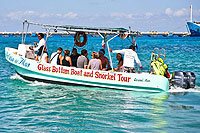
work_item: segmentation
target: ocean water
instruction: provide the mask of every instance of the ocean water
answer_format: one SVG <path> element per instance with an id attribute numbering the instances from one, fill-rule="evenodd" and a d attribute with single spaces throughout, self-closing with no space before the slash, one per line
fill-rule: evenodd
<path id="1" fill-rule="evenodd" d="M 166 52 L 166 62 L 169 66 L 169 72 L 181 70 L 182 71 L 191 71 L 195 73 L 196 77 L 196 85 L 195 89 L 186 90 L 179 88 L 175 90 L 171 90 L 167 93 L 150 93 L 144 92 L 122 91 L 112 89 L 76 86 L 67 86 L 25 81 L 16 74 L 12 66 L 5 60 L 4 47 L 12 47 L 16 48 L 21 41 L 21 37 L 9 36 L 11 37 L 0 37 L 0 96 L 0 132 L 157 132 L 161 133 L 184 132 L 199 132 L 200 128 L 200 57 L 200 38 L 190 37 L 141 37 L 137 38 L 138 47 L 137 51 L 144 68 L 143 71 L 149 71 L 150 57 L 151 53 L 154 48 L 165 48 Z M 59 46 L 71 50 L 73 46 L 73 36 L 64 37 L 58 36 L 52 36 L 47 41 L 49 54 Z M 89 51 L 98 51 L 101 47 L 101 38 L 90 36 L 87 45 L 83 47 Z M 121 40 L 117 38 L 110 42 L 111 49 L 118 49 L 127 48 L 130 44 L 129 40 Z M 37 41 L 37 37 L 28 38 L 27 43 L 32 44 Z M 112 54 L 112 59 L 115 67 L 116 65 L 115 54 Z"/>

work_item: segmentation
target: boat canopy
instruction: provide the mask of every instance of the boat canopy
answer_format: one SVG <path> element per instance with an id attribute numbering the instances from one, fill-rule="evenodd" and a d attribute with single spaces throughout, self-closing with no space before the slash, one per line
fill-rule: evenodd
<path id="1" fill-rule="evenodd" d="M 64 31 L 68 33 L 69 34 L 80 32 L 85 33 L 82 35 L 87 34 L 98 34 L 102 39 L 102 43 L 104 43 L 107 47 L 109 57 L 112 70 L 113 70 L 113 65 L 111 55 L 109 49 L 110 51 L 109 43 L 110 41 L 119 36 L 121 39 L 125 39 L 125 38 L 129 37 L 133 40 L 131 41 L 134 42 L 134 37 L 138 36 L 140 33 L 137 31 L 131 31 L 131 30 L 130 26 L 129 29 L 123 28 L 103 28 L 91 27 L 81 26 L 63 25 L 54 25 L 44 24 L 29 22 L 26 19 L 23 23 L 23 29 L 22 40 L 22 44 L 25 44 L 25 40 L 27 32 L 28 32 L 29 26 L 30 25 L 35 25 L 40 26 L 46 30 L 47 31 L 46 42 L 51 31 L 55 32 L 60 31 Z M 107 37 L 108 35 L 112 36 L 112 37 L 108 39 Z M 25 28 L 26 25 L 26 31 L 24 34 Z M 84 43 L 86 43 L 85 41 Z"/>
<path id="2" fill-rule="evenodd" d="M 91 27 L 81 26 L 65 25 L 54 25 L 44 24 L 29 22 L 26 20 L 23 23 L 24 26 L 26 24 L 31 25 L 36 25 L 41 26 L 41 27 L 50 31 L 53 30 L 55 32 L 59 31 L 76 32 L 85 32 L 89 34 L 96 33 L 111 35 L 122 34 L 126 33 L 127 34 L 131 35 L 135 35 L 135 36 L 139 34 L 139 32 L 137 31 L 131 31 L 129 27 L 129 29 L 123 28 L 112 28 L 96 27 Z"/>

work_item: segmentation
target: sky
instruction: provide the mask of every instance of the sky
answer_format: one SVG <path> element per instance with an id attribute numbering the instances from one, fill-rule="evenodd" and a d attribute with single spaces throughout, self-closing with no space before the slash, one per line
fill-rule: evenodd
<path id="1" fill-rule="evenodd" d="M 190 15 L 190 6 L 192 3 L 193 9 L 193 20 L 200 21 L 200 0 L 0 0 L 0 31 L 22 31 L 22 22 L 26 19 L 33 22 L 41 23 L 45 24 L 68 25 L 88 26 L 95 27 L 122 27 L 127 28 L 130 26 L 133 31 L 139 31 L 143 32 L 148 31 L 180 31 L 187 32 L 186 23 L 189 19 Z"/>

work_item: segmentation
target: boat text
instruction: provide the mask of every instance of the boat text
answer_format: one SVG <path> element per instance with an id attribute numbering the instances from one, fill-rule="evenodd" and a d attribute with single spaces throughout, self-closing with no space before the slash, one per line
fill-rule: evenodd
<path id="1" fill-rule="evenodd" d="M 38 64 L 37 69 L 40 71 L 56 73 L 63 74 L 79 76 L 86 77 L 92 77 L 96 79 L 106 80 L 110 80 L 124 82 L 130 82 L 131 78 L 132 77 L 126 76 L 122 75 L 124 74 L 113 73 L 115 72 L 103 71 L 95 71 L 87 69 L 79 69 L 66 67 L 60 66 L 48 66 L 47 64 L 47 66 L 43 64 Z"/>
<path id="2" fill-rule="evenodd" d="M 30 64 L 29 61 L 28 63 L 26 59 L 22 57 L 18 58 L 16 58 L 12 56 L 9 54 L 7 54 L 6 57 L 9 61 L 19 65 L 23 65 L 22 66 L 27 68 L 31 65 Z"/>

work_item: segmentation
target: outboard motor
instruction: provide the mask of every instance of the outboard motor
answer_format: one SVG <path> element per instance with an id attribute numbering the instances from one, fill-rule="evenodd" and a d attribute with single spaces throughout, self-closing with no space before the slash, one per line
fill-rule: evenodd
<path id="1" fill-rule="evenodd" d="M 188 78 L 188 87 L 190 88 L 194 88 L 195 87 L 195 83 L 196 77 L 194 73 L 192 72 L 185 72 Z"/>
<path id="2" fill-rule="evenodd" d="M 185 72 L 179 71 L 175 71 L 172 75 L 172 84 L 178 87 L 184 88 L 186 89 L 190 88 L 188 86 L 188 78 Z"/>
<path id="3" fill-rule="evenodd" d="M 195 86 L 195 82 L 196 78 L 194 73 L 192 72 L 191 72 L 175 71 L 172 75 L 172 85 L 174 85 L 178 87 L 184 88 L 185 89 L 194 88 Z"/>

